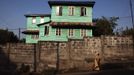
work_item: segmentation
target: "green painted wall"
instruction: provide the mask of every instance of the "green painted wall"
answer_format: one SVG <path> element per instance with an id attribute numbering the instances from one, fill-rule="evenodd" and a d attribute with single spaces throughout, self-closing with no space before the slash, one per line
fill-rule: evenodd
<path id="1" fill-rule="evenodd" d="M 81 34 L 80 31 L 80 29 L 74 29 L 74 36 L 70 37 L 68 36 L 69 32 L 68 34 L 69 30 L 70 29 L 62 29 L 61 31 L 61 35 L 59 36 L 56 35 L 56 28 L 52 28 L 50 25 L 49 29 L 50 33 L 49 31 L 49 35 L 44 35 L 44 29 L 45 31 L 44 26 L 40 26 L 40 36 L 39 37 L 40 41 L 68 41 L 68 38 L 73 39 L 83 39 L 83 37 L 79 34 Z M 87 36 L 91 36 L 92 38 L 92 29 L 87 29 Z"/>
<path id="2" fill-rule="evenodd" d="M 41 26 L 40 29 L 40 31 L 42 31 L 40 34 L 40 39 L 39 37 L 40 41 L 67 41 L 68 39 L 66 37 L 66 29 L 63 29 L 61 35 L 62 36 L 57 36 L 56 33 L 56 29 L 51 27 L 50 25 L 49 30 L 49 32 L 50 30 L 49 35 L 44 35 L 44 26 Z"/>
<path id="3" fill-rule="evenodd" d="M 39 41 L 68 41 L 68 39 L 83 39 L 83 37 L 81 37 L 81 32 L 80 34 L 81 29 L 76 29 L 75 27 L 74 31 L 74 35 L 73 37 L 69 37 L 68 35 L 69 29 L 65 28 L 61 30 L 61 35 L 59 36 L 56 35 L 56 28 L 51 27 L 49 24 L 42 25 L 38 27 L 37 24 L 40 24 L 40 17 L 37 16 L 36 19 L 36 24 L 32 24 L 32 17 L 27 17 L 27 29 L 39 30 L 39 39 L 34 39 L 30 38 L 32 37 L 31 35 L 27 35 L 26 38 L 26 43 L 37 43 Z M 75 12 L 73 16 L 69 16 L 68 14 L 69 14 L 68 10 L 68 6 L 63 6 L 62 16 L 57 16 L 56 13 L 56 6 L 52 6 L 51 17 L 52 18 L 48 17 L 44 17 L 45 22 L 47 22 L 51 20 L 51 21 L 58 22 L 92 22 L 92 7 L 86 7 L 87 9 L 87 15 L 85 16 L 80 16 L 80 8 L 81 10 L 80 6 L 75 6 Z M 49 26 L 49 35 L 44 35 L 45 30 L 45 26 Z M 87 36 L 91 36 L 92 38 L 92 29 L 87 29 Z"/>
<path id="4" fill-rule="evenodd" d="M 37 43 L 39 39 L 32 39 L 32 35 L 26 35 L 26 43 Z"/>
<path id="5" fill-rule="evenodd" d="M 86 7 L 87 11 L 87 16 L 80 16 L 80 10 L 81 10 L 80 6 L 75 6 L 75 9 L 74 16 L 69 16 L 68 13 L 69 15 L 68 8 L 69 10 L 68 6 L 62 6 L 63 10 L 62 16 L 57 16 L 56 13 L 56 7 L 58 6 L 52 6 L 52 8 L 51 15 L 52 15 L 51 19 L 52 21 L 61 22 L 92 22 L 92 7 Z"/>
<path id="6" fill-rule="evenodd" d="M 32 17 L 27 17 L 27 30 L 39 30 L 39 27 L 36 25 L 41 23 L 40 22 L 41 17 L 39 16 L 37 16 L 36 19 L 36 24 L 33 24 L 32 21 Z M 38 39 L 32 39 L 32 36 L 30 35 L 26 35 L 26 43 L 36 43 L 40 40 Z M 50 21 L 50 17 L 44 17 L 44 22 L 46 22 Z M 41 30 L 39 34 L 42 34 L 43 32 Z"/>

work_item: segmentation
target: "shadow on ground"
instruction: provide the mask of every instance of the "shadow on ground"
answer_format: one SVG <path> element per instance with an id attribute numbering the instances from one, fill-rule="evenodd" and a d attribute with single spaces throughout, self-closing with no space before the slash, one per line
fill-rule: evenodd
<path id="1" fill-rule="evenodd" d="M 127 69 L 134 68 L 134 62 L 127 62 L 125 63 L 123 62 L 119 63 L 106 63 L 102 65 L 101 66 L 102 71 L 103 70 L 107 70 L 118 69 Z"/>
<path id="2" fill-rule="evenodd" d="M 88 74 L 84 74 L 87 75 L 134 75 L 134 70 L 130 70 L 126 69 L 128 70 L 122 69 L 124 70 L 119 69 L 121 70 L 110 70 L 97 72 Z"/>
<path id="3" fill-rule="evenodd" d="M 4 52 L 0 46 L 0 75 L 12 75 L 16 69 L 16 64 L 12 62 L 11 61 L 8 54 L 9 54 L 9 51 L 8 50 Z"/>

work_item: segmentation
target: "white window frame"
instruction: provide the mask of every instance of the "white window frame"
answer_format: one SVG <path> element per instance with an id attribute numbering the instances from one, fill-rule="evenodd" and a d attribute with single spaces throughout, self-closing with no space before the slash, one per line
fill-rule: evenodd
<path id="1" fill-rule="evenodd" d="M 73 16 L 75 13 L 75 7 L 73 6 L 69 6 L 68 8 L 68 12 L 69 16 Z"/>
<path id="2" fill-rule="evenodd" d="M 63 9 L 62 8 L 62 6 L 56 6 L 56 15 L 58 16 L 62 16 L 62 12 Z M 62 10 L 61 9 L 60 11 L 60 7 L 62 9 Z"/>
<path id="3" fill-rule="evenodd" d="M 41 17 L 40 18 L 40 23 L 44 23 L 44 16 L 43 16 Z"/>
<path id="4" fill-rule="evenodd" d="M 39 39 L 39 35 L 38 34 L 34 34 L 30 36 L 32 37 L 30 38 L 35 39 Z"/>
<path id="5" fill-rule="evenodd" d="M 87 36 L 87 29 L 80 29 L 80 33 L 81 37 Z"/>
<path id="6" fill-rule="evenodd" d="M 49 26 L 44 26 L 44 36 L 50 35 L 49 34 Z M 47 29 L 46 30 L 46 28 L 47 28 Z"/>
<path id="7" fill-rule="evenodd" d="M 81 7 L 80 11 L 80 15 L 83 16 L 87 16 L 87 8 L 85 7 Z M 82 10 L 82 8 L 83 8 L 83 9 Z M 82 13 L 83 13 L 83 14 L 82 15 Z"/>
<path id="8" fill-rule="evenodd" d="M 62 32 L 62 29 L 60 28 L 56 28 L 55 33 L 56 36 L 61 36 Z"/>
<path id="9" fill-rule="evenodd" d="M 32 17 L 32 24 L 36 24 L 36 17 Z"/>
<path id="10" fill-rule="evenodd" d="M 68 31 L 68 35 L 69 37 L 73 37 L 75 33 L 74 30 L 75 29 L 69 29 Z"/>

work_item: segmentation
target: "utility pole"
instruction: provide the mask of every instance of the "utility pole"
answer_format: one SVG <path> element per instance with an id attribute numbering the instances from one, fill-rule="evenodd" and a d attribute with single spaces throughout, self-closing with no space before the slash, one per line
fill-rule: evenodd
<path id="1" fill-rule="evenodd" d="M 132 21 L 133 28 L 134 30 L 134 21 L 133 14 L 133 10 L 132 1 L 130 0 L 130 8 Z"/>
<path id="2" fill-rule="evenodd" d="M 20 41 L 21 29 L 19 27 L 19 41 Z"/>
<path id="3" fill-rule="evenodd" d="M 132 1 L 130 0 L 130 6 L 131 16 L 133 28 L 133 33 L 134 33 L 134 21 L 133 16 L 134 18 L 133 14 L 133 10 Z M 133 57 L 134 55 L 134 34 L 133 35 L 132 33 L 133 43 Z"/>
<path id="4" fill-rule="evenodd" d="M 9 41 L 9 37 L 8 32 L 9 30 L 10 29 L 6 28 L 6 33 L 7 31 L 6 35 L 7 35 L 6 39 L 6 43 L 10 42 Z"/>

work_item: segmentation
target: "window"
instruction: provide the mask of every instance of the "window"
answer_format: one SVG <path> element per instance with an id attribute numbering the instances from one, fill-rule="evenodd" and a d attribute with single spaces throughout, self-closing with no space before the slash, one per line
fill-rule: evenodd
<path id="1" fill-rule="evenodd" d="M 49 33 L 49 26 L 45 26 L 44 33 L 44 35 L 48 35 Z"/>
<path id="2" fill-rule="evenodd" d="M 34 39 L 39 39 L 39 35 L 35 34 L 36 35 L 31 35 L 31 38 Z"/>
<path id="3" fill-rule="evenodd" d="M 81 16 L 86 16 L 87 15 L 86 11 L 86 7 L 81 7 Z"/>
<path id="4" fill-rule="evenodd" d="M 32 23 L 35 24 L 36 22 L 36 17 L 32 17 Z"/>
<path id="5" fill-rule="evenodd" d="M 74 7 L 73 6 L 69 6 L 69 10 L 68 13 L 69 11 L 69 16 L 73 16 L 74 14 Z"/>
<path id="6" fill-rule="evenodd" d="M 74 36 L 74 30 L 73 29 L 69 29 L 69 36 L 71 36 L 69 37 Z"/>
<path id="7" fill-rule="evenodd" d="M 57 6 L 56 9 L 56 15 L 58 16 L 62 16 L 62 7 L 61 6 Z"/>
<path id="8" fill-rule="evenodd" d="M 44 23 L 44 17 L 43 15 L 40 19 L 40 23 Z"/>
<path id="9" fill-rule="evenodd" d="M 87 32 L 87 30 L 85 29 L 81 29 L 81 34 L 82 38 L 84 36 L 86 36 Z"/>
<path id="10" fill-rule="evenodd" d="M 61 30 L 62 29 L 58 28 L 56 30 L 56 35 L 59 36 L 61 35 Z"/>

